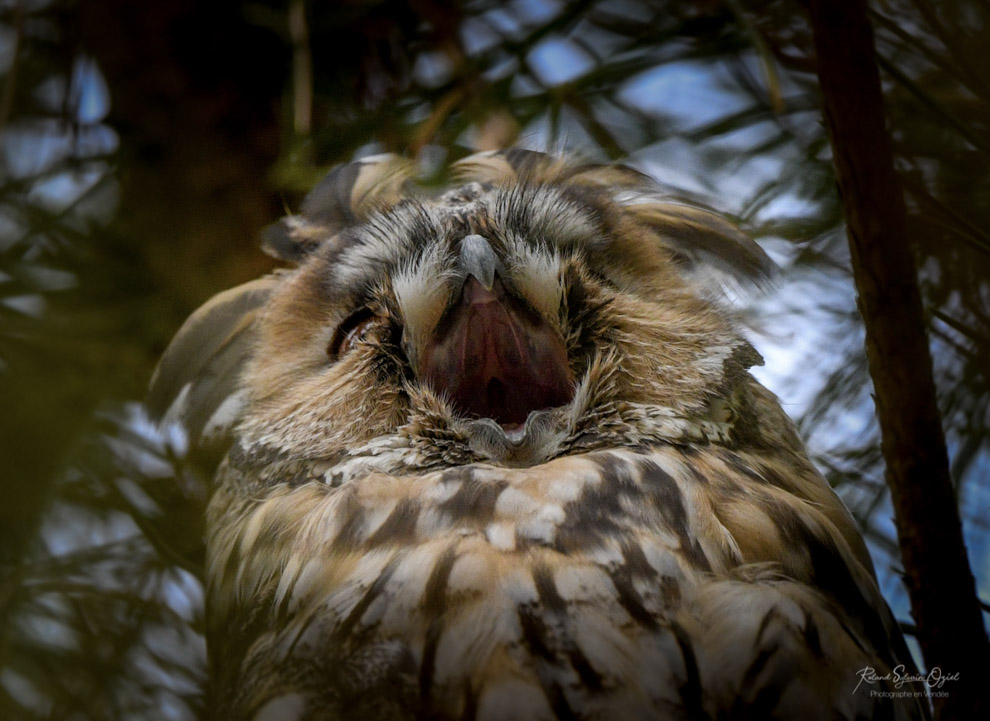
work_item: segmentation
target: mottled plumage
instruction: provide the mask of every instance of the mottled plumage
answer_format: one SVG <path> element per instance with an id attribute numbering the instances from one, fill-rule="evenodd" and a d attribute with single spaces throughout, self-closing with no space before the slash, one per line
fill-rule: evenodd
<path id="1" fill-rule="evenodd" d="M 857 689 L 858 671 L 870 665 L 882 674 L 911 658 L 878 589 L 868 554 L 848 512 L 813 466 L 777 400 L 747 373 L 761 359 L 712 296 L 710 270 L 758 279 L 770 265 L 759 247 L 710 211 L 662 201 L 647 177 L 626 168 L 574 165 L 536 153 L 514 151 L 472 156 L 454 165 L 452 189 L 432 194 L 413 185 L 411 165 L 389 155 L 337 168 L 307 199 L 300 215 L 285 219 L 265 236 L 268 251 L 298 266 L 219 296 L 190 319 L 167 352 L 152 388 L 156 412 L 191 427 L 193 446 L 232 444 L 218 471 L 207 520 L 208 631 L 214 716 L 221 719 L 486 719 L 926 719 L 924 699 L 870 695 L 884 685 Z"/>

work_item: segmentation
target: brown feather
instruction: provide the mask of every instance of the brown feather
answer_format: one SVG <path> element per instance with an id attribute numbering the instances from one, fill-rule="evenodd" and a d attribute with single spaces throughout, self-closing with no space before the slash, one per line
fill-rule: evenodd
<path id="1" fill-rule="evenodd" d="M 210 420 L 221 406 L 239 390 L 241 370 L 252 352 L 257 328 L 257 317 L 281 280 L 281 275 L 276 273 L 246 283 L 216 295 L 194 313 L 182 326 L 164 353 L 151 380 L 146 405 L 152 420 L 178 423 L 184 427 L 193 446 L 226 446 L 237 415 L 235 410 L 228 422 L 213 429 L 208 438 L 204 434 Z"/>

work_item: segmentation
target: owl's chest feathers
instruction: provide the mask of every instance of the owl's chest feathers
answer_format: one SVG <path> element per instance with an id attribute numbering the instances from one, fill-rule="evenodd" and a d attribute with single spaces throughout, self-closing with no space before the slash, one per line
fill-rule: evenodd
<path id="1" fill-rule="evenodd" d="M 740 453 L 717 445 L 656 445 L 650 450 L 615 449 L 561 457 L 531 468 L 510 468 L 478 463 L 431 471 L 420 467 L 409 439 L 380 439 L 334 464 L 271 460 L 259 485 L 258 456 L 228 459 L 210 510 L 210 585 L 234 592 L 213 595 L 231 599 L 273 598 L 286 610 L 325 602 L 345 616 L 348 600 L 367 591 L 387 568 L 403 569 L 405 581 L 385 584 L 402 606 L 419 607 L 424 602 L 423 587 L 437 559 L 449 553 L 459 569 L 476 569 L 462 579 L 460 592 L 485 596 L 505 594 L 507 578 L 542 564 L 552 576 L 567 569 L 590 574 L 615 592 L 619 581 L 652 589 L 687 587 L 712 573 L 723 575 L 742 565 L 771 562 L 786 573 L 807 573 L 806 541 L 812 537 L 845 549 L 842 506 L 813 470 Z M 682 427 L 668 418 L 683 433 L 704 433 L 702 427 Z"/>
<path id="2" fill-rule="evenodd" d="M 322 481 L 252 487 L 241 464 L 227 461 L 211 506 L 209 524 L 208 608 L 214 635 L 229 639 L 244 634 L 241 669 L 273 668 L 292 655 L 327 668 L 328 679 L 350 668 L 360 678 L 381 667 L 396 673 L 412 664 L 412 688 L 428 689 L 432 704 L 461 710 L 467 694 L 493 689 L 501 704 L 512 703 L 514 683 L 561 685 L 577 704 L 593 697 L 607 705 L 641 698 L 622 691 L 642 683 L 643 693 L 658 698 L 680 684 L 679 628 L 698 623 L 698 609 L 714 608 L 724 593 L 753 584 L 799 583 L 837 594 L 842 604 L 863 603 L 855 588 L 871 586 L 830 517 L 831 491 L 814 496 L 821 479 L 789 459 L 774 460 L 717 446 L 667 445 L 644 449 L 612 449 L 561 457 L 531 468 L 509 468 L 480 463 L 413 474 L 375 471 L 331 485 Z M 280 619 L 259 634 L 251 618 Z M 366 458 L 387 459 L 391 450 L 385 442 Z M 836 570 L 835 578 L 817 572 L 828 560 Z"/>

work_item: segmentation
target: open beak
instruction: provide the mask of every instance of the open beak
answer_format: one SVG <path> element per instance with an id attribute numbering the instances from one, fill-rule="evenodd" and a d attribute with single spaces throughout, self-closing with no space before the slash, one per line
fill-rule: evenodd
<path id="1" fill-rule="evenodd" d="M 446 396 L 460 413 L 470 417 L 492 418 L 509 431 L 523 426 L 530 412 L 564 405 L 573 398 L 574 379 L 569 367 L 565 346 L 559 334 L 524 301 L 509 294 L 499 275 L 498 260 L 488 241 L 477 235 L 470 235 L 461 241 L 459 263 L 466 276 L 459 298 L 443 318 L 423 351 L 420 375 L 432 387 Z"/>

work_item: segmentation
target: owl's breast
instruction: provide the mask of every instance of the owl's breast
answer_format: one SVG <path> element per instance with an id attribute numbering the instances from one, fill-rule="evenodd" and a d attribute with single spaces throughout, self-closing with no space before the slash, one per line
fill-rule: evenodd
<path id="1" fill-rule="evenodd" d="M 365 715 L 372 719 L 417 717 L 505 719 L 600 718 L 668 718 L 719 705 L 719 696 L 739 695 L 748 664 L 726 662 L 729 648 L 772 644 L 780 667 L 797 664 L 803 644 L 794 643 L 810 624 L 821 630 L 823 652 L 860 661 L 863 654 L 817 594 L 802 584 L 813 580 L 803 550 L 777 529 L 782 516 L 809 534 L 828 533 L 824 519 L 812 509 L 775 507 L 785 495 L 771 484 L 750 487 L 723 453 L 665 447 L 649 453 L 609 451 L 559 459 L 525 470 L 473 465 L 414 476 L 376 474 L 332 488 L 317 483 L 277 487 L 262 500 L 232 501 L 221 488 L 211 510 L 220 514 L 210 541 L 212 632 L 227 638 L 228 652 L 243 656 L 239 674 L 264 674 L 256 683 L 230 682 L 250 696 L 226 698 L 227 707 L 269 718 L 350 718 L 374 698 Z M 789 692 L 803 704 L 809 690 L 796 687 Z M 722 629 L 727 611 L 739 622 Z M 754 517 L 737 522 L 748 506 Z"/>

